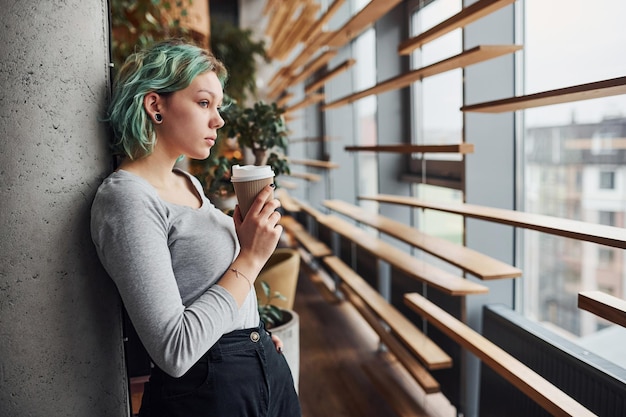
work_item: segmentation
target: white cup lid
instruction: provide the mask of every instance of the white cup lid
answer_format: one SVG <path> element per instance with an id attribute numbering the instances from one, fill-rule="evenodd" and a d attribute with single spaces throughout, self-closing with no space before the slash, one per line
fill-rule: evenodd
<path id="1" fill-rule="evenodd" d="M 268 178 L 274 177 L 275 175 L 273 171 L 269 165 L 258 166 L 254 165 L 246 165 L 242 166 L 238 165 L 232 165 L 232 171 L 231 182 L 240 182 L 251 181 Z"/>

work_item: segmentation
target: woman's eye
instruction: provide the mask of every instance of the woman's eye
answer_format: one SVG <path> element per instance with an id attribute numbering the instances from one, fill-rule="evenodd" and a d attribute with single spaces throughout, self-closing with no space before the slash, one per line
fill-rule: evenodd
<path id="1" fill-rule="evenodd" d="M 201 107 L 206 108 L 209 106 L 209 101 L 203 100 L 204 101 L 200 101 L 199 104 Z"/>

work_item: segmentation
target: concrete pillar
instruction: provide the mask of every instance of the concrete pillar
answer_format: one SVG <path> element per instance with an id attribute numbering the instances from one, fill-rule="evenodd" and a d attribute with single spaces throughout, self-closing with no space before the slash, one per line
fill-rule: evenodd
<path id="1" fill-rule="evenodd" d="M 102 116 L 109 86 L 108 51 L 108 14 L 106 1 L 67 0 L 54 2 L 33 0 L 0 1 L 0 217 L 0 416 L 123 416 L 128 414 L 128 401 L 121 335 L 120 303 L 114 286 L 99 265 L 89 234 L 89 210 L 96 188 L 110 169 L 106 128 L 99 120 Z"/>

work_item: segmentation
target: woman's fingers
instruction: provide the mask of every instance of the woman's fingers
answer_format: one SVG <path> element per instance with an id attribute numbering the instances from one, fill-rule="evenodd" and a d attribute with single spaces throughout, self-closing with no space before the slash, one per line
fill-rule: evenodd
<path id="1" fill-rule="evenodd" d="M 276 335 L 272 335 L 271 337 L 276 349 L 279 353 L 283 353 L 283 343 L 281 339 L 277 336 Z"/>
<path id="2" fill-rule="evenodd" d="M 271 197 L 273 193 L 274 187 L 274 183 L 266 186 L 258 193 L 248 211 L 248 214 L 253 213 L 260 213 L 265 207 L 268 200 L 272 201 Z"/>

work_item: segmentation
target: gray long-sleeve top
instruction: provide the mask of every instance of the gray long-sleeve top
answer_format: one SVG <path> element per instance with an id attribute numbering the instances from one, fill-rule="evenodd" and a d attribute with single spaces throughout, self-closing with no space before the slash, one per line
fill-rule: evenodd
<path id="1" fill-rule="evenodd" d="M 258 326 L 259 320 L 256 297 L 253 288 L 240 309 L 230 293 L 216 283 L 229 268 L 239 250 L 239 246 L 232 218 L 215 208 L 205 196 L 197 179 L 185 173 L 190 178 L 202 199 L 202 206 L 198 209 L 166 202 L 160 198 L 155 188 L 142 178 L 127 171 L 119 170 L 108 177 L 98 189 L 91 211 L 91 232 L 100 260 L 117 287 L 130 318 L 151 359 L 164 371 L 174 377 L 182 376 L 222 335 L 233 330 Z"/>

